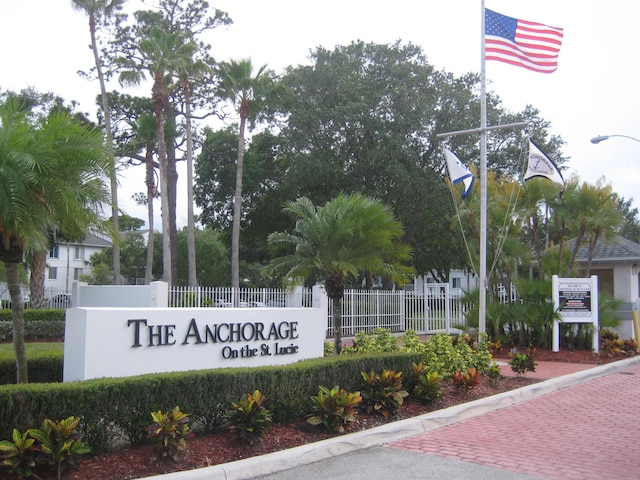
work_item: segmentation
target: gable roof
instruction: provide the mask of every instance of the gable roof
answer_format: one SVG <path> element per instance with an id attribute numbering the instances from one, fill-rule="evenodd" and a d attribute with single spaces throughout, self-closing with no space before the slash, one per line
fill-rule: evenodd
<path id="1" fill-rule="evenodd" d="M 608 241 L 602 238 L 599 239 L 596 245 L 592 262 L 593 264 L 600 263 L 640 263 L 640 244 L 636 243 L 621 236 L 616 236 Z M 588 245 L 584 244 L 579 249 L 576 258 L 576 262 L 585 263 L 588 258 Z M 575 238 L 569 242 L 572 249 L 575 242 Z"/>
<path id="2" fill-rule="evenodd" d="M 87 246 L 107 248 L 112 246 L 112 242 L 108 239 L 93 233 L 87 233 L 85 239 L 81 241 L 74 240 L 70 241 L 64 241 L 60 240 L 55 244 L 59 245 Z"/>

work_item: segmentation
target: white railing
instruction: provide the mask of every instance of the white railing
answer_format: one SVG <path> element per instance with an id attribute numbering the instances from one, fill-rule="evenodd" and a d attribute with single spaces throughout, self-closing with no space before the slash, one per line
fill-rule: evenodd
<path id="1" fill-rule="evenodd" d="M 429 289 L 423 293 L 378 290 L 374 291 L 346 290 L 342 302 L 342 335 L 351 337 L 360 331 L 370 332 L 377 328 L 385 328 L 395 332 L 413 330 L 420 333 L 457 332 L 466 325 L 465 311 L 466 307 L 462 301 L 462 291 L 458 289 L 450 289 L 447 284 L 442 284 L 439 289 Z M 332 302 L 328 301 L 327 336 L 334 336 Z"/>
<path id="2" fill-rule="evenodd" d="M 395 332 L 403 332 L 410 329 L 420 333 L 457 332 L 467 323 L 464 314 L 466 307 L 462 301 L 462 289 L 452 289 L 446 284 L 432 285 L 422 293 L 408 292 L 401 290 L 345 290 L 342 302 L 342 336 L 352 336 L 361 331 L 371 332 L 377 328 L 385 328 Z M 255 289 L 223 287 L 174 287 L 169 288 L 169 307 L 190 307 L 205 308 L 209 307 L 228 308 L 235 306 L 243 308 L 270 307 L 312 307 L 312 290 L 299 288 L 292 292 L 279 289 Z M 327 337 L 334 336 L 333 322 L 333 302 L 323 293 L 324 298 L 319 305 L 327 306 Z"/>
<path id="3" fill-rule="evenodd" d="M 242 308 L 277 307 L 311 307 L 311 292 L 300 289 L 291 292 L 280 289 L 270 289 L 219 287 L 204 287 L 174 286 L 169 288 L 169 296 L 168 303 L 169 307 L 187 307 L 204 308 L 211 307 L 228 308 L 236 306 Z"/>
<path id="4" fill-rule="evenodd" d="M 342 336 L 352 336 L 361 331 L 371 332 L 377 328 L 385 328 L 395 332 L 405 331 L 404 291 L 379 291 L 346 290 L 342 299 Z M 329 299 L 328 304 L 327 327 L 327 336 L 334 337 L 334 329 L 333 300 Z"/>
<path id="5" fill-rule="evenodd" d="M 464 314 L 466 306 L 462 303 L 462 290 L 449 288 L 447 284 L 430 285 L 421 292 L 398 290 L 345 290 L 342 302 L 342 323 L 344 336 L 352 336 L 361 331 L 371 332 L 377 328 L 385 328 L 395 332 L 403 332 L 410 329 L 420 333 L 455 332 L 466 323 Z M 200 287 L 174 286 L 169 288 L 168 306 L 173 308 L 184 307 L 206 308 L 210 307 L 225 308 L 236 306 L 242 308 L 276 307 L 280 308 L 313 306 L 312 289 L 297 288 L 293 292 L 280 289 L 260 289 L 221 287 Z M 48 308 L 64 309 L 71 307 L 71 294 L 62 289 L 46 288 L 45 293 L 45 303 Z M 320 288 L 322 297 L 316 306 L 327 309 L 327 337 L 334 336 L 332 301 L 325 296 L 324 290 Z M 28 295 L 24 299 L 28 305 Z"/>
<path id="6" fill-rule="evenodd" d="M 45 287 L 44 292 L 44 308 L 61 309 L 65 309 L 71 307 L 71 292 L 64 288 L 49 287 Z M 0 281 L 0 308 L 10 308 L 11 300 L 6 283 Z M 22 296 L 25 308 L 30 308 L 31 304 L 30 303 L 31 297 L 29 288 L 25 285 L 21 286 Z"/>

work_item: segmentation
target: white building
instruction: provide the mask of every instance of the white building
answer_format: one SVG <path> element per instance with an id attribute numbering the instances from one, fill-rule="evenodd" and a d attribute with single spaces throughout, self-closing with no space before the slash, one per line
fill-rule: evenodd
<path id="1" fill-rule="evenodd" d="M 47 256 L 47 270 L 45 276 L 45 291 L 51 291 L 71 293 L 73 282 L 79 280 L 80 276 L 91 273 L 91 268 L 89 261 L 92 255 L 105 249 L 112 246 L 112 242 L 109 240 L 90 233 L 82 242 L 60 242 L 50 250 Z"/>
<path id="2" fill-rule="evenodd" d="M 452 269 L 449 273 L 449 286 L 453 289 L 461 289 L 466 292 L 479 288 L 479 277 L 472 272 L 456 269 Z M 429 285 L 441 285 L 438 280 L 430 275 L 415 276 L 414 279 L 413 290 L 417 293 L 424 293 L 429 287 Z"/>

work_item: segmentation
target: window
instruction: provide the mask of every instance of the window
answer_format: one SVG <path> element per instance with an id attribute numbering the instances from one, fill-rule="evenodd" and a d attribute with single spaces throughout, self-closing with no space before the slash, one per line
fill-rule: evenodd
<path id="1" fill-rule="evenodd" d="M 57 268 L 55 267 L 49 267 L 48 270 L 48 278 L 51 280 L 56 280 L 57 278 Z"/>
<path id="2" fill-rule="evenodd" d="M 50 249 L 49 256 L 51 258 L 59 258 L 59 247 L 56 245 Z"/>
<path id="3" fill-rule="evenodd" d="M 82 268 L 74 268 L 74 280 L 78 281 L 81 274 L 82 276 L 83 270 Z"/>
<path id="4" fill-rule="evenodd" d="M 453 288 L 460 288 L 461 286 L 461 278 L 459 277 L 453 277 L 451 280 L 451 284 Z"/>
<path id="5" fill-rule="evenodd" d="M 78 246 L 76 247 L 75 248 L 75 254 L 74 259 L 78 260 L 81 259 L 82 259 L 82 248 Z"/>

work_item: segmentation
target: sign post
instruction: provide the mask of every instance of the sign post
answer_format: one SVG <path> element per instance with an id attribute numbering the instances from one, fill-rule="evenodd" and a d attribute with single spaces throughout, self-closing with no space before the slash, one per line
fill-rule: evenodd
<path id="1" fill-rule="evenodd" d="M 552 278 L 554 308 L 559 312 L 560 320 L 553 320 L 552 350 L 558 353 L 560 340 L 560 322 L 567 323 L 590 323 L 594 325 L 593 344 L 593 351 L 597 353 L 599 349 L 599 343 L 598 290 L 597 275 L 589 278 L 560 278 L 555 274 Z"/>

